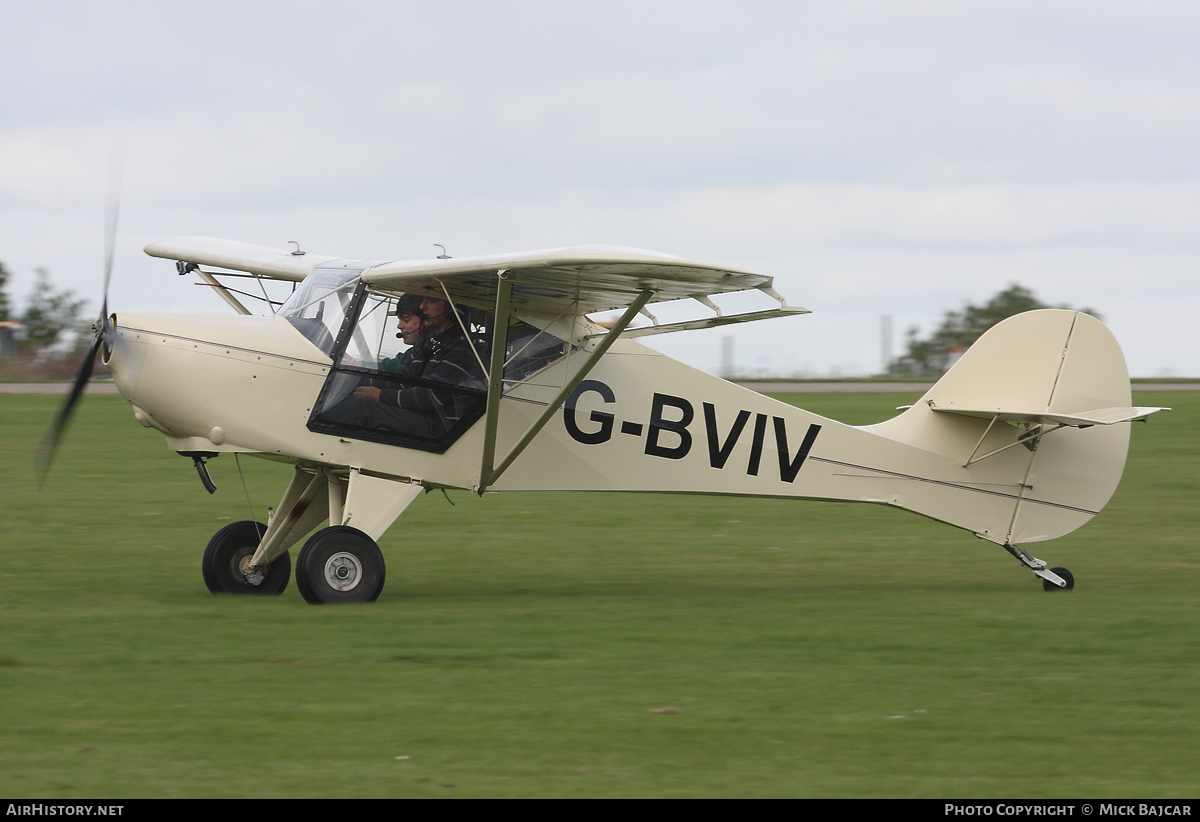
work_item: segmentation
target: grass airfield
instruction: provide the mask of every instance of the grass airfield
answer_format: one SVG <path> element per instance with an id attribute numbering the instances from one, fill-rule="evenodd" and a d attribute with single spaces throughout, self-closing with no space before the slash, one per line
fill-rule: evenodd
<path id="1" fill-rule="evenodd" d="M 199 574 L 203 547 L 218 528 L 277 504 L 289 466 L 242 458 L 250 502 L 229 454 L 209 464 L 220 491 L 208 496 L 189 462 L 167 450 L 161 436 L 137 425 L 121 397 L 86 397 L 42 492 L 34 487 L 33 447 L 61 397 L 0 395 L 0 796 L 50 798 L 197 797 L 736 796 L 1195 798 L 1200 792 L 1200 433 L 1200 395 L 1136 393 L 1135 404 L 1175 407 L 1135 429 L 1124 481 L 1109 506 L 1083 530 L 1030 551 L 1074 573 L 1077 590 L 1051 594 L 1000 548 L 920 517 L 874 506 L 685 496 L 545 494 L 422 496 L 381 540 L 389 577 L 380 601 L 369 606 L 313 607 L 303 602 L 293 582 L 280 598 L 213 597 Z M 878 422 L 917 397 L 905 394 L 784 395 L 811 410 L 854 424 Z"/>

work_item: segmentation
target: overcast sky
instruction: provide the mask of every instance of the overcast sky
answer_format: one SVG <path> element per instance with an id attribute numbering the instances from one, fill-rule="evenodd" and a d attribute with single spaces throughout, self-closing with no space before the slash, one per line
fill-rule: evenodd
<path id="1" fill-rule="evenodd" d="M 880 371 L 880 317 L 894 317 L 897 353 L 908 326 L 930 330 L 946 310 L 981 301 L 1016 281 L 1049 303 L 1095 307 L 1117 335 L 1134 375 L 1200 376 L 1200 3 L 1069 2 L 474 2 L 78 2 L 7 0 L 0 10 L 0 259 L 15 276 L 9 292 L 21 302 L 40 266 L 99 308 L 106 180 L 113 147 L 125 146 L 120 228 L 110 307 L 118 311 L 229 311 L 219 299 L 140 251 L 149 241 L 177 235 L 210 235 L 283 248 L 293 239 L 313 253 L 376 259 L 433 257 L 439 242 L 455 257 L 592 243 L 634 246 L 768 274 L 789 301 L 814 311 L 808 316 L 654 338 L 651 344 L 702 369 L 718 371 L 722 336 L 733 334 L 740 371 L 864 374 Z"/>

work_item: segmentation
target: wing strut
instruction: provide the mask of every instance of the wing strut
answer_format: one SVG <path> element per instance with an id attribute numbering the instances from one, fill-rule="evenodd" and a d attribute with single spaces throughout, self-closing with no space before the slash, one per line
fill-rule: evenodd
<path id="1" fill-rule="evenodd" d="M 479 486 L 480 494 L 490 483 L 495 454 L 495 443 L 498 425 L 499 404 L 503 391 L 504 358 L 507 345 L 508 323 L 512 281 L 505 276 L 506 270 L 502 269 L 497 272 L 498 284 L 496 298 L 487 399 L 485 432 Z"/>
<path id="2" fill-rule="evenodd" d="M 218 281 L 208 272 L 201 270 L 197 265 L 183 261 L 179 261 L 176 266 L 180 274 L 191 272 L 195 273 L 233 308 L 238 314 L 247 315 L 252 313 Z"/>
<path id="3" fill-rule="evenodd" d="M 494 364 L 496 346 L 493 346 L 493 372 L 489 379 L 488 414 L 488 427 L 486 431 L 483 462 L 481 466 L 481 480 L 475 492 L 481 494 L 493 484 L 522 452 L 584 379 L 653 295 L 653 291 L 646 289 L 630 304 L 620 318 L 597 345 L 577 372 L 563 387 L 540 416 L 494 469 L 490 465 L 494 452 L 496 431 L 494 427 L 492 410 L 494 401 L 497 412 L 502 384 L 502 367 L 498 375 Z M 497 310 L 496 327 L 504 327 L 507 334 L 507 310 L 501 326 L 501 317 Z M 501 294 L 497 293 L 497 304 L 499 308 Z"/>

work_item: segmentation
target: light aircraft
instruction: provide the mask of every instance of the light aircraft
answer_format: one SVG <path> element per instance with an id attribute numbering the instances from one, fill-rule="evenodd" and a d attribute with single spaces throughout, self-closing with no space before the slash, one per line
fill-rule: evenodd
<path id="1" fill-rule="evenodd" d="M 784 301 L 766 276 L 635 249 L 596 246 L 473 257 L 402 261 L 352 260 L 202 237 L 181 237 L 150 243 L 145 251 L 201 278 L 236 311 L 231 317 L 106 313 L 111 250 L 105 273 L 105 295 L 92 346 L 43 448 L 43 475 L 99 354 L 139 423 L 165 434 L 169 448 L 192 460 L 211 493 L 206 461 L 224 453 L 249 454 L 290 463 L 295 471 L 268 523 L 236 522 L 216 532 L 203 553 L 203 577 L 213 593 L 280 594 L 292 576 L 289 549 L 327 520 L 301 547 L 295 569 L 298 588 L 309 603 L 374 602 L 385 583 L 385 563 L 376 541 L 419 494 L 432 489 L 467 489 L 475 493 L 538 490 L 641 491 L 870 502 L 901 508 L 959 527 L 1005 549 L 1053 590 L 1073 588 L 1073 576 L 1018 547 L 1068 534 L 1095 516 L 1111 497 L 1123 472 L 1132 422 L 1160 409 L 1133 406 L 1125 360 L 1111 332 L 1093 316 L 1070 310 L 1041 310 L 1015 316 L 988 330 L 919 402 L 877 426 L 852 427 L 815 415 L 683 365 L 634 341 L 639 336 L 809 313 Z M 422 368 L 396 366 L 406 354 L 396 335 L 395 306 L 404 294 L 417 294 L 446 325 L 420 353 Z M 222 277 L 293 282 L 293 292 L 272 316 L 253 316 Z M 779 303 L 769 309 L 726 316 L 711 297 L 756 289 Z M 689 301 L 707 314 L 699 319 L 659 324 L 646 306 L 665 301 Z M 622 311 L 610 328 L 593 321 L 592 314 Z M 455 348 L 454 369 L 427 367 Z M 651 317 L 652 326 L 630 327 L 638 313 Z"/>

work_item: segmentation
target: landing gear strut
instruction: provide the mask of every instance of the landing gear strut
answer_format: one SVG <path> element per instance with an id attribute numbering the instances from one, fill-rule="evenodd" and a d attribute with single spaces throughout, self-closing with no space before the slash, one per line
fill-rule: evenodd
<path id="1" fill-rule="evenodd" d="M 1005 543 L 1004 548 L 1027 567 L 1031 569 L 1035 575 L 1042 579 L 1044 590 L 1048 591 L 1069 590 L 1074 589 L 1074 577 L 1067 569 L 1060 567 L 1046 569 L 1047 563 L 1032 556 L 1025 550 Z"/>

